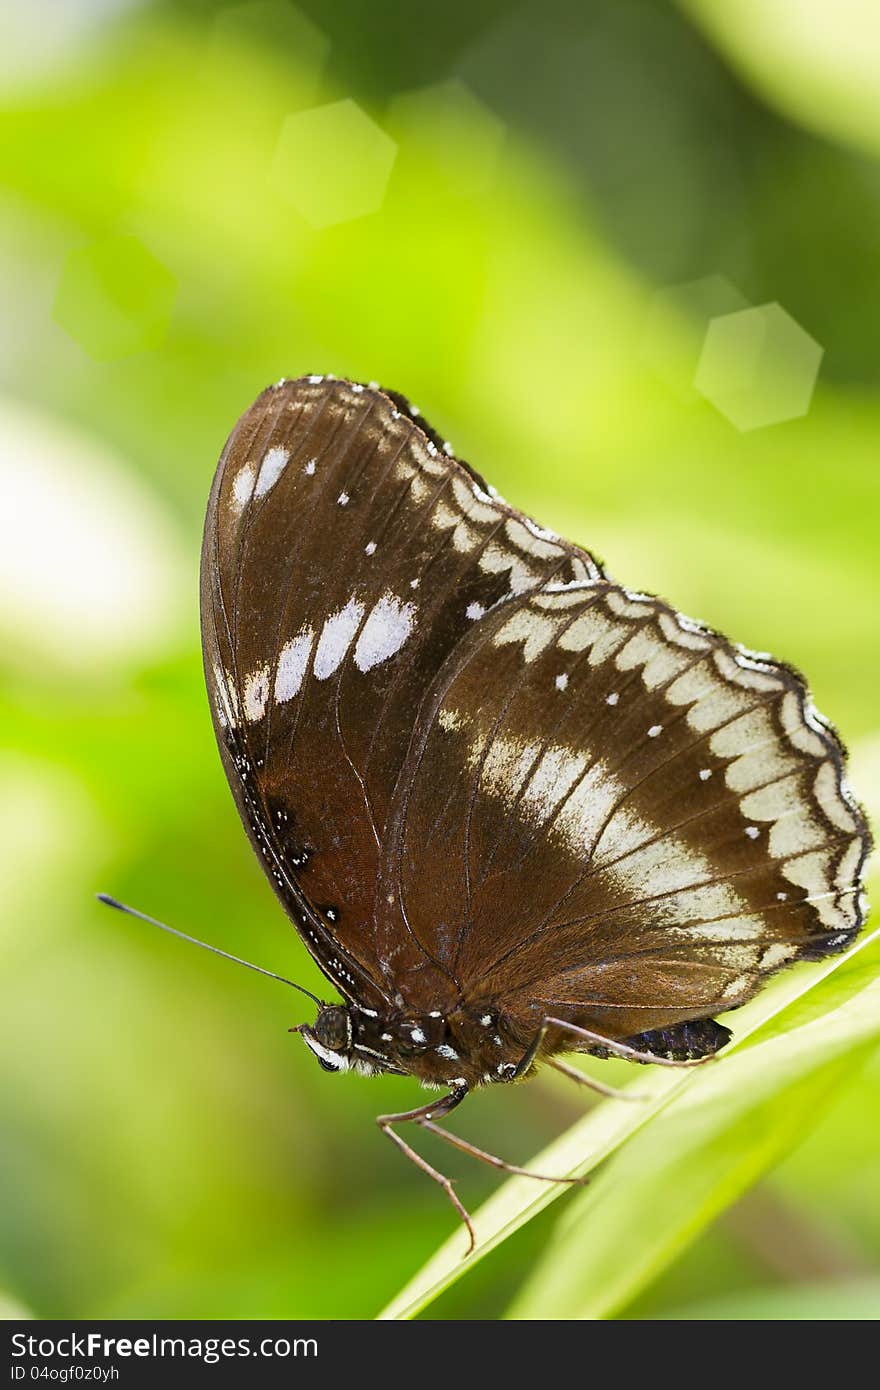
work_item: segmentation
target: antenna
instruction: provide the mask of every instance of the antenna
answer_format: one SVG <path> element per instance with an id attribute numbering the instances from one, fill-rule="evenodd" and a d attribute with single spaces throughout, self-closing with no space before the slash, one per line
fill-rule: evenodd
<path id="1" fill-rule="evenodd" d="M 108 894 L 99 893 L 95 896 L 102 903 L 121 912 L 144 921 L 182 940 L 218 955 L 267 977 L 274 979 L 291 987 L 309 997 L 319 1008 L 323 1007 L 322 1001 L 305 988 L 288 979 L 178 930 L 132 907 L 122 903 Z"/>

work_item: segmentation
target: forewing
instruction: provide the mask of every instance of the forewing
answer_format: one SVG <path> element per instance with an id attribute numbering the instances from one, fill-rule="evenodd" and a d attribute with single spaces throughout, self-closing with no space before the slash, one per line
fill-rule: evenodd
<path id="1" fill-rule="evenodd" d="M 569 583 L 600 575 L 590 557 L 544 533 L 488 493 L 477 475 L 453 459 L 402 398 L 347 382 L 311 377 L 269 388 L 239 421 L 220 460 L 208 509 L 202 560 L 202 618 L 205 665 L 218 744 L 242 819 L 273 886 L 321 966 L 344 994 L 373 1008 L 393 1000 L 439 1008 L 460 997 L 443 932 L 444 905 L 413 922 L 400 896 L 396 835 L 389 821 L 402 769 L 425 698 L 461 642 L 492 607 L 553 580 Z"/>

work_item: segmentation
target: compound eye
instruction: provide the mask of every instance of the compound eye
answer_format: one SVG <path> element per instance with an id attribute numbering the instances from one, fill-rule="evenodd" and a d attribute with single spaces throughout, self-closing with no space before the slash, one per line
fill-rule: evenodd
<path id="1" fill-rule="evenodd" d="M 347 1009 L 340 1006 L 326 1006 L 321 1010 L 315 1024 L 314 1033 L 318 1041 L 325 1047 L 335 1051 L 347 1051 L 351 1040 L 351 1025 Z"/>

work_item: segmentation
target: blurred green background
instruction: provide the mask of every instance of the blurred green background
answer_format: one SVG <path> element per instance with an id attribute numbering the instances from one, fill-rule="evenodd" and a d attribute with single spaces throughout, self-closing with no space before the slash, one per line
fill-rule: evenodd
<path id="1" fill-rule="evenodd" d="M 200 666 L 196 589 L 200 528 L 215 461 L 233 421 L 265 384 L 283 375 L 330 371 L 399 388 L 516 504 L 603 556 L 613 574 L 801 667 L 852 748 L 852 782 L 873 813 L 880 808 L 876 554 L 880 388 L 880 10 L 855 0 L 828 6 L 817 0 L 448 0 L 442 7 L 380 0 L 223 5 L 197 0 L 10 0 L 0 19 L 0 555 L 4 747 L 0 755 L 0 1124 L 0 1291 L 6 1311 L 58 1317 L 373 1317 L 455 1221 L 442 1197 L 379 1136 L 371 1117 L 418 1102 L 410 1082 L 326 1076 L 285 1028 L 307 1016 L 284 990 L 97 907 L 99 888 L 319 990 L 322 981 L 278 909 L 240 827 L 214 746 Z M 801 1146 L 648 1285 L 620 1317 L 875 1317 L 880 1234 L 880 1061 L 846 1086 Z M 461 1113 L 459 1132 L 520 1162 L 582 1112 L 583 1098 L 556 1077 L 483 1095 Z M 564 1201 L 504 1245 L 432 1307 L 434 1318 L 499 1318 L 553 1233 Z M 471 1208 L 496 1185 L 492 1173 L 445 1154 Z"/>

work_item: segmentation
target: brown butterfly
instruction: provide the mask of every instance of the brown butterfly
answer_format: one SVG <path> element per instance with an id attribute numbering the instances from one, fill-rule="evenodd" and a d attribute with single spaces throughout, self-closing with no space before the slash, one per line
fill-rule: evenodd
<path id="1" fill-rule="evenodd" d="M 777 969 L 844 949 L 863 923 L 859 884 L 869 842 L 864 817 L 845 786 L 843 747 L 792 668 L 733 644 L 651 595 L 625 590 L 589 555 L 505 504 L 398 393 L 312 375 L 267 389 L 237 423 L 218 465 L 205 524 L 201 587 L 205 671 L 220 752 L 242 820 L 272 885 L 310 952 L 345 1002 L 320 1004 L 317 1021 L 298 1030 L 325 1069 L 410 1075 L 445 1094 L 421 1108 L 377 1120 L 383 1131 L 446 1191 L 465 1222 L 471 1224 L 448 1180 L 413 1151 L 393 1126 L 412 1120 L 499 1167 L 512 1168 L 435 1125 L 479 1085 L 515 1082 L 544 1061 L 584 1081 L 556 1055 L 573 1051 L 679 1064 L 710 1056 L 732 1036 L 713 1016 L 743 1004 Z"/>

